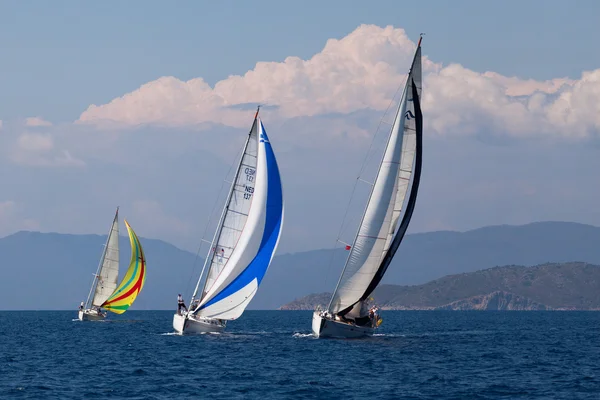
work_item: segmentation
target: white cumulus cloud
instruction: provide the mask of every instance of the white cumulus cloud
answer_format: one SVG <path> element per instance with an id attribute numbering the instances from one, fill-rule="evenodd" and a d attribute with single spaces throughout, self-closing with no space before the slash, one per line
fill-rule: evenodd
<path id="1" fill-rule="evenodd" d="M 364 109 L 384 110 L 403 81 L 416 46 L 401 28 L 362 25 L 342 39 L 329 39 L 321 51 L 308 60 L 290 56 L 282 62 L 258 62 L 254 68 L 241 76 L 230 76 L 211 87 L 200 77 L 185 82 L 173 77 L 162 77 L 103 105 L 90 105 L 77 122 L 107 126 L 132 127 L 141 125 L 188 126 L 217 123 L 244 128 L 248 124 L 249 112 L 240 107 L 249 103 L 275 106 L 268 116 L 282 119 L 338 113 L 344 114 Z M 600 129 L 600 69 L 583 73 L 579 80 L 563 78 L 541 81 L 504 76 L 494 72 L 479 73 L 457 64 L 442 66 L 425 57 L 423 106 L 427 129 L 440 135 L 491 132 L 498 134 L 517 135 L 550 134 L 571 137 L 586 137 L 599 134 Z"/>
<path id="2" fill-rule="evenodd" d="M 40 117 L 27 117 L 25 121 L 25 126 L 32 127 L 45 127 L 52 126 L 51 122 L 47 121 Z"/>

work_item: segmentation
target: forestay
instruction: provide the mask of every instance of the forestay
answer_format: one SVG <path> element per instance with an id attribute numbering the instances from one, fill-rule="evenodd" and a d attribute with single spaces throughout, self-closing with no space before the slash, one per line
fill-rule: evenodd
<path id="1" fill-rule="evenodd" d="M 103 254 L 102 265 L 98 275 L 92 304 L 94 306 L 100 307 L 113 292 L 116 289 L 119 271 L 119 238 L 118 215 L 118 209 L 117 209 L 110 232 L 108 237 L 106 246 Z"/>
<path id="2" fill-rule="evenodd" d="M 329 312 L 345 314 L 370 293 L 379 281 L 389 262 L 382 263 L 397 233 L 398 223 L 411 181 L 416 150 L 415 111 L 413 101 L 413 81 L 419 98 L 421 94 L 421 48 L 419 42 L 395 118 L 382 161 L 365 212 L 342 274 L 332 298 L 329 308 Z M 357 316 L 364 314 L 360 310 L 356 310 Z"/>
<path id="3" fill-rule="evenodd" d="M 209 257 L 211 257 L 210 266 L 200 302 L 193 312 L 197 315 L 208 318 L 235 319 L 239 317 L 255 294 L 269 266 L 276 249 L 280 237 L 283 220 L 283 207 L 282 188 L 278 166 L 266 132 L 260 119 L 255 117 L 235 178 Z"/>

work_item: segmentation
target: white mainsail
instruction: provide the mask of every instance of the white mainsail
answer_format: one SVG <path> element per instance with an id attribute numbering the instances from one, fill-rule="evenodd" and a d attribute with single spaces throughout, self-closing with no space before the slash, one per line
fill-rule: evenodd
<path id="1" fill-rule="evenodd" d="M 261 120 L 256 116 L 247 140 L 213 243 L 207 261 L 209 265 L 206 279 L 199 303 L 192 312 L 199 317 L 225 319 L 235 319 L 239 317 L 255 294 L 275 252 L 280 237 L 283 220 L 283 203 L 281 182 L 278 168 L 272 148 Z M 197 293 L 196 289 L 193 300 Z"/>
<path id="2" fill-rule="evenodd" d="M 117 286 L 117 282 L 119 270 L 119 239 L 118 216 L 118 208 L 115 215 L 115 216 L 107 241 L 101 262 L 101 268 L 97 276 L 96 285 L 92 305 L 95 306 L 100 307 L 109 296 L 113 293 Z"/>
<path id="3" fill-rule="evenodd" d="M 256 175 L 258 148 L 257 124 L 255 123 L 252 128 L 245 146 L 231 191 L 224 210 L 213 246 L 210 255 L 210 264 L 203 292 L 203 297 L 212 288 L 230 258 L 239 240 L 247 220 L 253 197 Z"/>
<path id="4" fill-rule="evenodd" d="M 397 231 L 399 218 L 402 212 L 402 208 L 409 189 L 415 159 L 416 149 L 415 109 L 412 100 L 413 82 L 420 99 L 422 78 L 421 65 L 421 49 L 419 41 L 413 62 L 395 118 L 394 122 L 372 192 L 345 266 L 329 306 L 329 311 L 333 313 L 346 312 L 354 307 L 352 314 L 359 316 L 364 315 L 365 310 L 360 310 L 362 304 L 359 303 L 364 297 L 382 266 L 382 261 L 390 247 Z"/>

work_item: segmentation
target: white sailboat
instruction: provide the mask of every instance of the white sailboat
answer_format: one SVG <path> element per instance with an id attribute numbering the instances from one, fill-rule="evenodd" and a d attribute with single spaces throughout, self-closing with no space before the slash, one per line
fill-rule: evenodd
<path id="1" fill-rule="evenodd" d="M 220 332 L 225 329 L 226 321 L 239 318 L 257 291 L 275 253 L 281 233 L 284 211 L 280 174 L 274 153 L 257 111 L 250 131 L 216 231 L 207 257 L 192 297 L 189 311 L 176 313 L 173 318 L 173 327 L 179 333 L 193 333 Z"/>
<path id="2" fill-rule="evenodd" d="M 119 271 L 119 238 L 118 215 L 119 209 L 117 208 L 113 222 L 111 226 L 99 265 L 94 277 L 91 288 L 85 303 L 80 305 L 80 309 L 78 315 L 79 320 L 102 320 L 106 317 L 106 313 L 102 311 L 101 307 L 104 303 L 113 293 L 117 287 L 117 283 Z"/>
<path id="3" fill-rule="evenodd" d="M 351 338 L 371 335 L 382 320 L 370 314 L 367 303 L 370 295 L 379 283 L 392 260 L 408 227 L 415 205 L 420 180 L 422 156 L 422 116 L 420 103 L 422 84 L 421 59 L 421 38 L 420 38 L 402 96 L 373 187 L 358 230 L 345 265 L 329 304 L 325 310 L 318 309 L 313 312 L 312 327 L 313 334 L 318 337 L 330 337 Z"/>

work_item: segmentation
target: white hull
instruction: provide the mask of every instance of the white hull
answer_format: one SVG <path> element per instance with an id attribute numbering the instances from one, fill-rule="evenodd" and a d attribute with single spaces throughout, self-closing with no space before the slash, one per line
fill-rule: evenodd
<path id="1" fill-rule="evenodd" d="M 96 310 L 86 309 L 84 310 L 80 310 L 78 314 L 78 317 L 80 321 L 95 321 L 104 320 L 106 316 L 104 314 L 100 313 L 99 314 Z"/>
<path id="2" fill-rule="evenodd" d="M 225 328 L 225 323 L 222 323 L 215 319 L 211 319 L 199 318 L 191 315 L 186 318 L 185 315 L 181 315 L 176 313 L 173 318 L 173 327 L 179 334 L 194 334 L 209 333 L 222 332 Z"/>
<path id="3" fill-rule="evenodd" d="M 313 334 L 318 338 L 357 338 L 371 336 L 374 332 L 374 328 L 366 326 L 358 326 L 353 324 L 340 321 L 335 321 L 322 315 L 320 311 L 313 312 L 312 327 Z"/>

